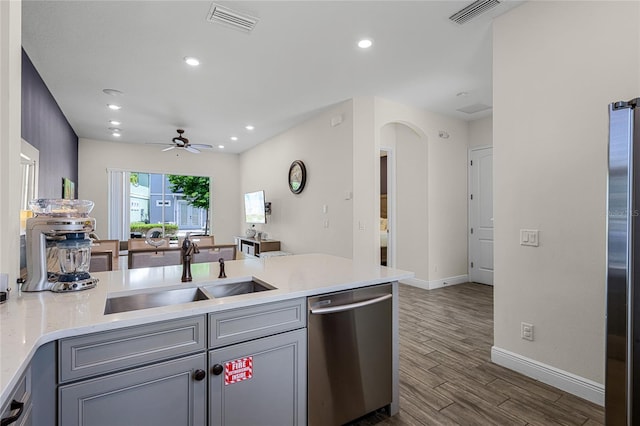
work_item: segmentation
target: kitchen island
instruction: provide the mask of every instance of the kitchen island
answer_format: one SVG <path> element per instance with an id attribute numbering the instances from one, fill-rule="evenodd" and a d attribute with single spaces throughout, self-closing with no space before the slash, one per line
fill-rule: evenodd
<path id="1" fill-rule="evenodd" d="M 215 318 L 231 311 L 303 300 L 307 297 L 397 281 L 413 277 L 412 273 L 371 265 L 359 265 L 348 259 L 319 254 L 260 258 L 226 262 L 226 278 L 218 279 L 219 263 L 192 264 L 193 282 L 181 283 L 181 266 L 174 266 L 95 273 L 100 281 L 95 289 L 71 293 L 13 293 L 8 302 L 0 306 L 0 406 L 5 406 L 39 348 L 50 343 L 93 334 L 192 318 L 209 316 L 210 340 Z M 274 289 L 235 296 L 215 298 L 153 308 L 104 314 L 107 298 L 170 290 L 217 286 L 252 280 L 265 283 Z M 398 344 L 397 305 L 397 285 L 394 284 L 393 312 L 394 396 L 390 412 L 397 411 L 397 348 Z"/>

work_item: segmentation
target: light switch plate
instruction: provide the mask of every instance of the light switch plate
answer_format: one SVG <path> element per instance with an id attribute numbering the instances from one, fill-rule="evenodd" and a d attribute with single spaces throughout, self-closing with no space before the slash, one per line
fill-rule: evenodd
<path id="1" fill-rule="evenodd" d="M 526 246 L 530 246 L 539 247 L 539 230 L 521 229 L 520 232 L 520 245 Z"/>

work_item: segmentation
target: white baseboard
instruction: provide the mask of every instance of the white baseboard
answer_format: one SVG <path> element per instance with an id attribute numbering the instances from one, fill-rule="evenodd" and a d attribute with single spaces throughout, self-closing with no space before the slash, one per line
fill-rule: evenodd
<path id="1" fill-rule="evenodd" d="M 422 288 L 428 290 L 464 283 L 468 282 L 468 275 L 460 275 L 458 276 L 450 277 L 442 279 L 436 280 L 427 281 L 422 279 L 412 278 L 399 281 L 402 283 L 416 287 Z"/>
<path id="2" fill-rule="evenodd" d="M 604 407 L 604 385 L 537 361 L 495 346 L 493 346 L 491 352 L 491 359 L 494 363 L 525 375 L 599 405 Z"/>

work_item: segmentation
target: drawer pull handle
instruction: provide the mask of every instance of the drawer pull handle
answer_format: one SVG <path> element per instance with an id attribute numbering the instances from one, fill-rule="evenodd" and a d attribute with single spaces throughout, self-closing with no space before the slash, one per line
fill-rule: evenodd
<path id="1" fill-rule="evenodd" d="M 194 379 L 197 381 L 201 381 L 206 378 L 206 371 L 201 369 L 199 369 L 194 372 Z"/>
<path id="2" fill-rule="evenodd" d="M 24 402 L 19 402 L 13 399 L 10 405 L 10 409 L 11 411 L 18 410 L 18 412 L 14 415 L 1 420 L 0 421 L 0 426 L 7 426 L 15 422 L 19 419 L 23 412 L 24 406 Z"/>
<path id="3" fill-rule="evenodd" d="M 215 364 L 212 368 L 212 373 L 215 375 L 219 375 L 223 372 L 224 368 L 223 366 L 219 364 Z"/>

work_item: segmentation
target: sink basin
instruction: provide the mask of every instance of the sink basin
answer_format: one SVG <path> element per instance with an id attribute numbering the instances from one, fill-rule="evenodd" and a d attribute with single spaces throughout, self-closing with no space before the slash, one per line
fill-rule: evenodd
<path id="1" fill-rule="evenodd" d="M 104 314 L 108 314 L 138 310 L 172 305 L 192 302 L 202 300 L 209 300 L 208 296 L 198 288 L 188 288 L 184 289 L 168 290 L 149 293 L 145 293 L 116 297 L 108 298 L 106 302 Z"/>
<path id="2" fill-rule="evenodd" d="M 242 282 L 218 285 L 212 285 L 203 287 L 207 293 L 216 298 L 221 298 L 226 297 L 246 294 L 270 290 L 274 289 L 274 288 L 263 283 L 254 280 Z"/>

